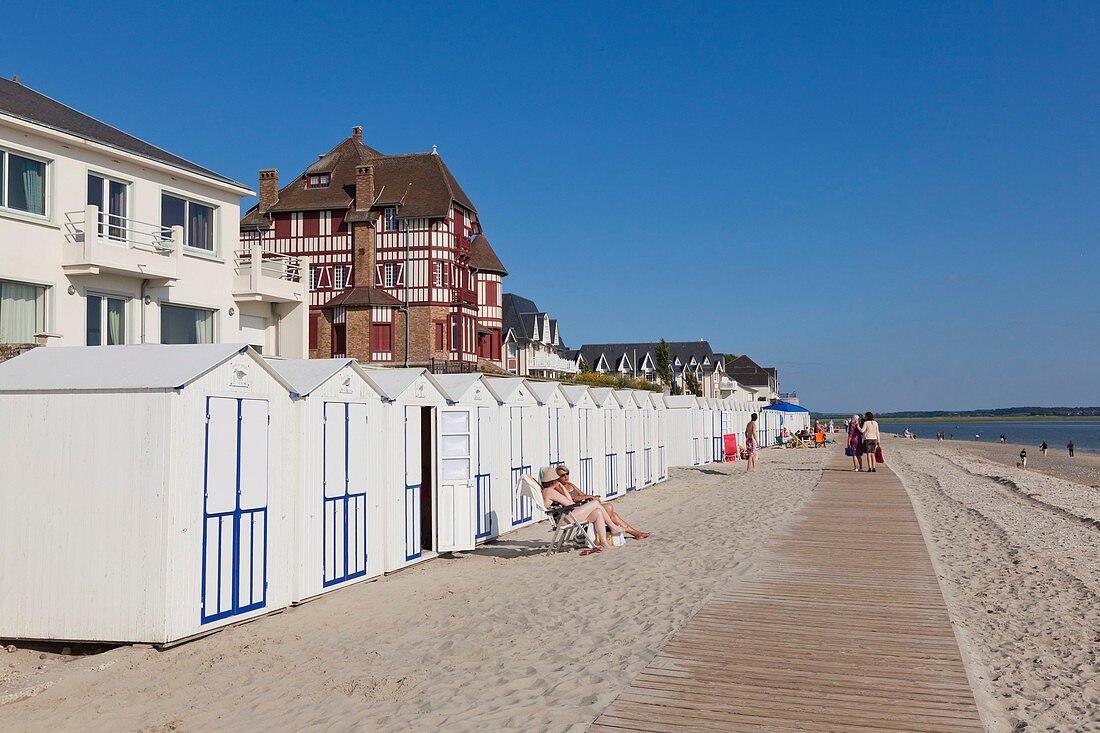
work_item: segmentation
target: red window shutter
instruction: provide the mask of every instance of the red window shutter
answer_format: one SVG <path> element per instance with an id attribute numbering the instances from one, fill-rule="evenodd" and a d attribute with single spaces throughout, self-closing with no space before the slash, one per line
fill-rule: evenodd
<path id="1" fill-rule="evenodd" d="M 342 210 L 333 210 L 331 213 L 331 234 L 344 234 L 348 232 L 348 226 L 345 220 L 346 211 Z"/>
<path id="2" fill-rule="evenodd" d="M 320 211 L 306 211 L 303 216 L 303 235 L 311 237 L 319 236 L 320 230 L 319 225 Z"/>
<path id="3" fill-rule="evenodd" d="M 392 352 L 392 325 L 388 323 L 376 323 L 371 325 L 371 350 L 374 352 Z"/>
<path id="4" fill-rule="evenodd" d="M 311 313 L 309 316 L 308 339 L 308 346 L 310 350 L 314 350 L 318 348 L 318 329 L 320 314 L 318 313 Z"/>
<path id="5" fill-rule="evenodd" d="M 344 357 L 346 354 L 346 323 L 334 323 L 332 326 L 332 338 L 331 349 L 333 357 Z"/>
<path id="6" fill-rule="evenodd" d="M 439 321 L 434 324 L 435 328 L 435 349 L 442 350 L 445 348 L 445 325 Z"/>
<path id="7" fill-rule="evenodd" d="M 274 219 L 275 239 L 285 239 L 290 237 L 291 227 L 291 214 L 275 214 Z"/>

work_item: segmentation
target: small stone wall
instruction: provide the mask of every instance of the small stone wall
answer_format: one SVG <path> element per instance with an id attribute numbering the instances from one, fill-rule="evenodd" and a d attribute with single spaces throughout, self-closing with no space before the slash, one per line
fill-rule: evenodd
<path id="1" fill-rule="evenodd" d="M 13 358 L 37 346 L 37 344 L 12 344 L 0 343 L 0 362 Z"/>

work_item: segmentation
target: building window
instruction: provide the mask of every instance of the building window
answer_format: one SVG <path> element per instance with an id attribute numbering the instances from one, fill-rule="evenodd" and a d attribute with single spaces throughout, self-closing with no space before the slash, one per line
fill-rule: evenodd
<path id="1" fill-rule="evenodd" d="M 393 263 L 390 263 L 383 266 L 383 287 L 390 288 L 396 287 L 398 285 L 397 272 L 397 265 Z"/>
<path id="2" fill-rule="evenodd" d="M 45 332 L 46 328 L 45 308 L 46 302 L 46 288 L 28 284 L 9 281 L 0 281 L 0 343 L 34 343 L 36 334 Z"/>
<path id="3" fill-rule="evenodd" d="M 381 352 L 392 352 L 392 325 L 389 323 L 375 323 L 371 325 L 370 337 L 371 341 L 371 351 L 376 353 Z"/>
<path id="4" fill-rule="evenodd" d="M 0 150 L 0 207 L 41 216 L 46 216 L 46 162 L 5 151 Z"/>
<path id="5" fill-rule="evenodd" d="M 162 205 L 161 226 L 167 228 L 182 226 L 184 233 L 183 241 L 186 247 L 211 252 L 215 252 L 214 231 L 214 208 L 210 206 L 165 193 L 162 193 Z"/>
<path id="6" fill-rule="evenodd" d="M 444 283 L 444 263 L 440 261 L 433 262 L 433 284 L 438 287 L 442 287 Z"/>
<path id="7" fill-rule="evenodd" d="M 327 188 L 330 184 L 330 173 L 322 173 L 320 174 L 313 174 L 308 176 L 307 183 L 307 188 Z"/>
<path id="8" fill-rule="evenodd" d="M 458 351 L 461 343 L 461 338 L 459 318 L 458 316 L 451 316 L 451 351 Z"/>
<path id="9" fill-rule="evenodd" d="M 161 304 L 161 344 L 207 344 L 214 343 L 214 311 L 205 309 L 163 304 Z"/>
<path id="10" fill-rule="evenodd" d="M 334 289 L 338 290 L 342 290 L 348 285 L 346 284 L 348 267 L 341 265 L 334 266 Z"/>
<path id="11" fill-rule="evenodd" d="M 98 231 L 100 236 L 105 236 L 113 240 L 122 241 L 127 239 L 126 222 L 128 184 L 90 173 L 87 183 L 87 204 L 97 206 L 99 214 Z"/>
<path id="12" fill-rule="evenodd" d="M 90 346 L 111 345 L 120 345 L 126 343 L 126 311 L 127 299 L 102 295 L 89 294 L 86 298 L 86 311 L 87 315 L 86 330 L 86 345 Z"/>
<path id="13" fill-rule="evenodd" d="M 319 289 L 319 282 L 321 270 L 321 266 L 310 265 L 309 270 L 309 288 L 311 291 L 315 291 Z"/>
<path id="14" fill-rule="evenodd" d="M 383 231 L 398 231 L 397 209 L 396 207 L 385 207 L 383 211 Z"/>

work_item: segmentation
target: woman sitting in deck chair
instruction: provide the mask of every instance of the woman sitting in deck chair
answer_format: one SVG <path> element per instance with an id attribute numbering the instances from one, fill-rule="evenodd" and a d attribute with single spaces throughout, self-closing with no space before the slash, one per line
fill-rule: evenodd
<path id="1" fill-rule="evenodd" d="M 603 502 L 599 496 L 589 494 L 585 492 L 576 485 L 570 482 L 570 469 L 564 465 L 558 465 L 556 471 L 561 487 L 571 496 L 574 501 L 595 501 L 601 504 L 610 519 L 621 527 L 636 540 L 641 540 L 649 537 L 653 533 L 640 531 L 631 525 L 617 513 L 611 504 Z"/>
<path id="2" fill-rule="evenodd" d="M 598 553 L 602 547 L 614 547 L 608 536 L 608 528 L 614 533 L 623 532 L 622 528 L 610 518 L 601 503 L 597 501 L 574 502 L 563 489 L 553 468 L 543 468 L 540 474 L 544 506 L 571 509 L 568 515 L 580 524 L 591 522 L 595 529 L 597 547 L 590 551 Z"/>

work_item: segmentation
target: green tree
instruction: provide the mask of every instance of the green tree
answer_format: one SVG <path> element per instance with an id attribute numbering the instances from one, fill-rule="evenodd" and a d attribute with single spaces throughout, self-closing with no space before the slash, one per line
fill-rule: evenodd
<path id="1" fill-rule="evenodd" d="M 582 372 L 587 372 L 592 371 L 591 367 L 585 358 L 581 355 L 579 362 L 579 370 Z"/>
<path id="2" fill-rule="evenodd" d="M 690 395 L 701 396 L 702 394 L 700 385 L 694 373 L 690 372 L 685 372 L 684 376 L 685 390 Z"/>
<path id="3" fill-rule="evenodd" d="M 655 350 L 655 365 L 659 381 L 663 384 L 672 386 L 673 375 L 670 362 L 670 355 L 667 342 L 663 337 L 659 341 Z"/>

